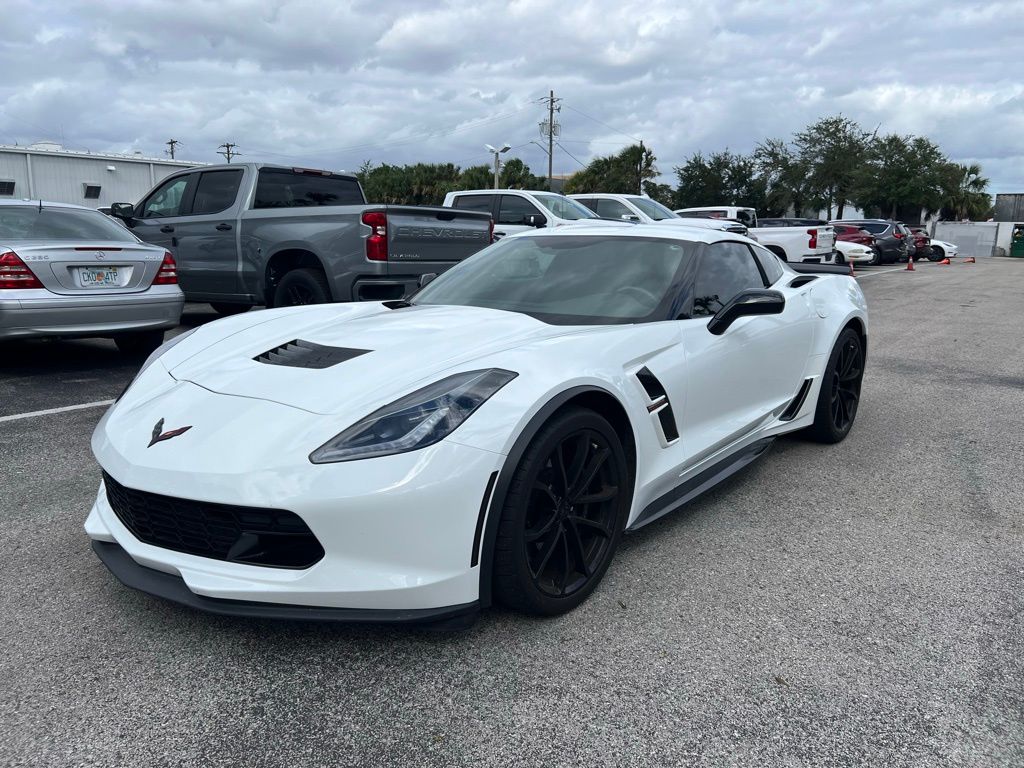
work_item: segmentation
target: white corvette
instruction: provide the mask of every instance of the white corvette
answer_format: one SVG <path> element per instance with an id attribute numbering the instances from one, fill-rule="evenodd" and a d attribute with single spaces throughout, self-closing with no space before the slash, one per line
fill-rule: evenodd
<path id="1" fill-rule="evenodd" d="M 800 430 L 826 444 L 844 439 L 855 419 L 866 355 L 867 315 L 863 293 L 842 267 L 785 264 L 750 240 L 710 229 L 645 225 L 617 228 L 581 226 L 508 237 L 442 275 L 407 302 L 334 304 L 271 310 L 223 319 L 177 337 L 157 351 L 97 426 L 91 443 L 104 477 L 85 527 L 98 555 L 125 584 L 196 608 L 237 615 L 361 621 L 466 622 L 494 600 L 524 612 L 555 615 L 580 604 L 602 579 L 621 537 L 685 503 L 762 454 L 777 435 Z"/>

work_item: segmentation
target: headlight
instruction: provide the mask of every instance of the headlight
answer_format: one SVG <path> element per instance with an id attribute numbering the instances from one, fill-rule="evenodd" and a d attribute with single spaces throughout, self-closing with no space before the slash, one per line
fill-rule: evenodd
<path id="1" fill-rule="evenodd" d="M 199 327 L 196 327 L 176 336 L 162 344 L 148 356 L 136 374 L 128 383 L 115 400 L 115 402 L 119 401 L 139 376 L 160 357 L 176 345 L 196 331 Z"/>
<path id="2" fill-rule="evenodd" d="M 420 389 L 370 414 L 311 453 L 308 459 L 316 465 L 397 454 L 426 447 L 440 441 L 458 427 L 481 405 L 518 374 L 500 369 L 487 369 L 456 374 Z"/>

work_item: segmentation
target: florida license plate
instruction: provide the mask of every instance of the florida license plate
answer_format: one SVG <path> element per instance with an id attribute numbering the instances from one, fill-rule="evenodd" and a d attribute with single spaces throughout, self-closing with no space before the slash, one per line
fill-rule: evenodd
<path id="1" fill-rule="evenodd" d="M 100 268 L 84 267 L 78 270 L 80 283 L 82 287 L 92 287 L 115 286 L 119 285 L 119 280 L 118 267 L 104 267 Z"/>

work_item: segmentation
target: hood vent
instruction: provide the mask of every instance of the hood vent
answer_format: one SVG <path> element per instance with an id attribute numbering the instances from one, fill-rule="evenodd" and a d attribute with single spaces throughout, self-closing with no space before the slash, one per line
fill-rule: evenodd
<path id="1" fill-rule="evenodd" d="M 369 350 L 324 346 L 311 342 L 295 339 L 258 355 L 252 360 L 265 364 L 310 369 L 324 369 L 368 353 Z"/>
<path id="2" fill-rule="evenodd" d="M 671 403 L 663 386 L 657 378 L 648 368 L 644 367 L 635 374 L 651 402 L 647 406 L 648 412 L 656 417 L 661 429 L 664 447 L 671 444 L 679 438 L 679 433 Z"/>

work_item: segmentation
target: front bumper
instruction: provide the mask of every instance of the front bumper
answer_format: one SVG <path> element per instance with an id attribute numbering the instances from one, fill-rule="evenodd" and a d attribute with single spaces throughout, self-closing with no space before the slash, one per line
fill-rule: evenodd
<path id="1" fill-rule="evenodd" d="M 178 323 L 186 300 L 177 286 L 154 286 L 147 290 L 136 294 L 96 296 L 60 296 L 43 289 L 9 291 L 0 296 L 0 339 L 51 337 L 93 337 L 112 336 L 120 333 L 174 328 Z"/>
<path id="2" fill-rule="evenodd" d="M 133 535 L 112 509 L 102 484 L 84 527 L 91 540 L 118 545 L 137 566 L 170 575 L 198 599 L 333 609 L 411 611 L 465 608 L 479 599 L 478 539 L 485 489 L 504 461 L 504 455 L 446 440 L 415 452 L 337 464 L 313 465 L 308 460 L 308 451 L 345 426 L 330 423 L 330 418 L 264 400 L 216 394 L 190 383 L 167 381 L 159 395 L 150 387 L 133 387 L 102 419 L 93 438 L 93 451 L 104 470 L 126 488 L 210 503 L 287 510 L 302 518 L 326 552 L 322 558 L 307 569 L 277 568 L 203 557 L 146 543 Z M 178 438 L 146 447 L 155 421 L 166 416 L 168 426 L 196 425 Z M 144 578 L 136 587 L 148 591 L 154 580 Z M 258 439 L 243 430 L 252 425 L 258 429 Z"/>

